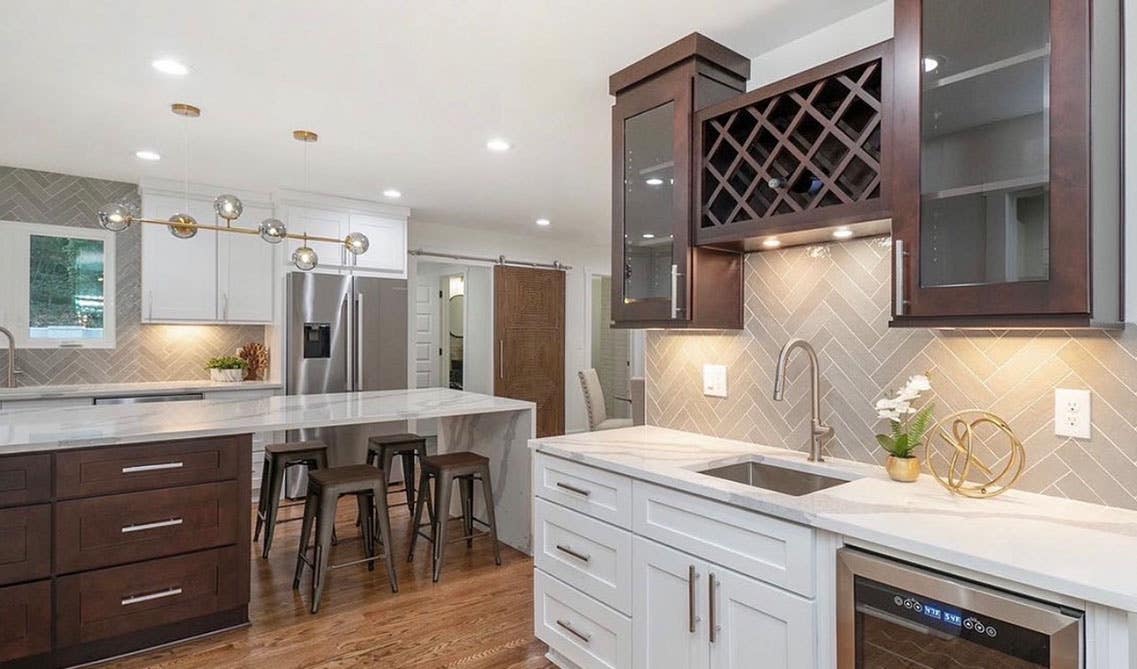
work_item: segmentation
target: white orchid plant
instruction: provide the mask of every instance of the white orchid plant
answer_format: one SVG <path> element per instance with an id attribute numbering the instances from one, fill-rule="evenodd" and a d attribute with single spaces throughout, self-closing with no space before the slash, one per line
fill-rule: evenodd
<path id="1" fill-rule="evenodd" d="M 923 439 L 930 426 L 934 404 L 930 403 L 917 410 L 913 405 L 923 393 L 931 390 L 931 383 L 927 375 L 915 375 L 910 378 L 902 389 L 893 398 L 884 398 L 878 401 L 875 406 L 879 418 L 890 421 L 890 434 L 876 434 L 876 440 L 890 454 L 899 458 L 910 458 Z"/>

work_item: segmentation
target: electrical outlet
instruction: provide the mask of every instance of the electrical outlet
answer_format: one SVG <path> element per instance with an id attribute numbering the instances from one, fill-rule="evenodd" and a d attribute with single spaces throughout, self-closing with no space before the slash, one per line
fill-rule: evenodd
<path id="1" fill-rule="evenodd" d="M 1054 422 L 1056 435 L 1084 439 L 1089 439 L 1091 435 L 1091 394 L 1089 390 L 1062 389 L 1055 389 L 1055 413 Z"/>
<path id="2" fill-rule="evenodd" d="M 725 365 L 703 364 L 703 392 L 705 396 L 727 398 L 727 369 Z"/>

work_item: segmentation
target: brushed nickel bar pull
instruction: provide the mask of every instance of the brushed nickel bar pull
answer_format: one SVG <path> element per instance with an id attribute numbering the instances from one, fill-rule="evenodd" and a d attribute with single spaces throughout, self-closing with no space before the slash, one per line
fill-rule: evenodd
<path id="1" fill-rule="evenodd" d="M 716 579 L 713 572 L 709 574 L 709 640 L 711 644 L 715 643 L 718 629 L 716 619 L 716 605 L 715 603 L 716 597 L 715 593 L 716 589 Z"/>
<path id="2" fill-rule="evenodd" d="M 160 591 L 142 595 L 124 597 L 121 601 L 122 607 L 153 600 L 180 595 L 184 591 L 179 587 L 173 587 Z"/>
<path id="3" fill-rule="evenodd" d="M 678 305 L 678 280 L 680 275 L 677 264 L 672 264 L 671 269 L 671 318 L 674 319 L 678 318 L 678 313 L 680 309 Z"/>
<path id="4" fill-rule="evenodd" d="M 904 241 L 898 238 L 894 243 L 894 291 L 895 315 L 904 315 L 906 311 L 905 292 L 905 260 Z"/>
<path id="5" fill-rule="evenodd" d="M 590 635 L 579 631 L 566 621 L 558 619 L 556 622 L 558 626 L 562 627 L 564 629 L 584 642 L 589 643 L 591 639 Z"/>
<path id="6" fill-rule="evenodd" d="M 555 485 L 560 488 L 583 496 L 588 497 L 591 495 L 591 491 L 576 487 L 572 485 L 559 481 Z"/>
<path id="7" fill-rule="evenodd" d="M 558 544 L 557 543 L 556 549 L 586 563 L 591 561 L 590 555 L 580 553 L 568 547 Z"/>
<path id="8" fill-rule="evenodd" d="M 690 565 L 688 573 L 689 616 L 689 632 L 693 634 L 696 632 L 697 615 L 696 612 L 696 581 L 697 575 L 695 565 Z"/>
<path id="9" fill-rule="evenodd" d="M 504 340 L 499 340 L 499 378 L 504 380 Z"/>
<path id="10" fill-rule="evenodd" d="M 124 534 L 181 525 L 184 523 L 183 518 L 178 517 L 166 520 L 147 523 L 129 525 L 121 527 L 121 532 Z"/>
<path id="11" fill-rule="evenodd" d="M 129 466 L 121 468 L 121 473 L 125 474 L 177 469 L 183 468 L 184 463 L 180 461 L 173 462 L 143 465 Z"/>

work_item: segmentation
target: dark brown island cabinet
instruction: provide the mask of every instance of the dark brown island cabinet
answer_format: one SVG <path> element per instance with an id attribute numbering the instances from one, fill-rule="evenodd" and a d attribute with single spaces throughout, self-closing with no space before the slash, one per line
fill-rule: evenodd
<path id="1" fill-rule="evenodd" d="M 1109 327 L 1123 320 L 1122 169 L 1122 25 L 1120 0 L 1001 0 L 995 3 L 966 0 L 896 0 L 894 46 L 893 275 L 893 326 L 996 327 Z"/>
<path id="2" fill-rule="evenodd" d="M 0 456 L 0 668 L 64 667 L 91 662 L 248 623 L 250 551 L 251 436 L 242 435 Z"/>
<path id="3" fill-rule="evenodd" d="M 610 76 L 609 90 L 616 98 L 612 111 L 613 155 L 612 324 L 617 327 L 738 329 L 742 327 L 742 256 L 735 250 L 694 247 L 692 222 L 697 208 L 694 203 L 694 115 L 699 109 L 734 97 L 745 90 L 751 60 L 695 32 Z"/>

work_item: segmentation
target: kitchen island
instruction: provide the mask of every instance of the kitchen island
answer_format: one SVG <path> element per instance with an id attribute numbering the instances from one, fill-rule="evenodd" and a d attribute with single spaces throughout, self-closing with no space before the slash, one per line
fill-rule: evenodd
<path id="1" fill-rule="evenodd" d="M 530 553 L 530 454 L 526 443 L 535 434 L 535 406 L 528 402 L 440 388 L 185 402 L 0 412 L 0 537 L 8 550 L 0 552 L 0 627 L 0 666 L 69 666 L 248 623 L 252 433 L 438 418 L 438 452 L 472 450 L 491 458 L 499 539 L 519 550 Z"/>

